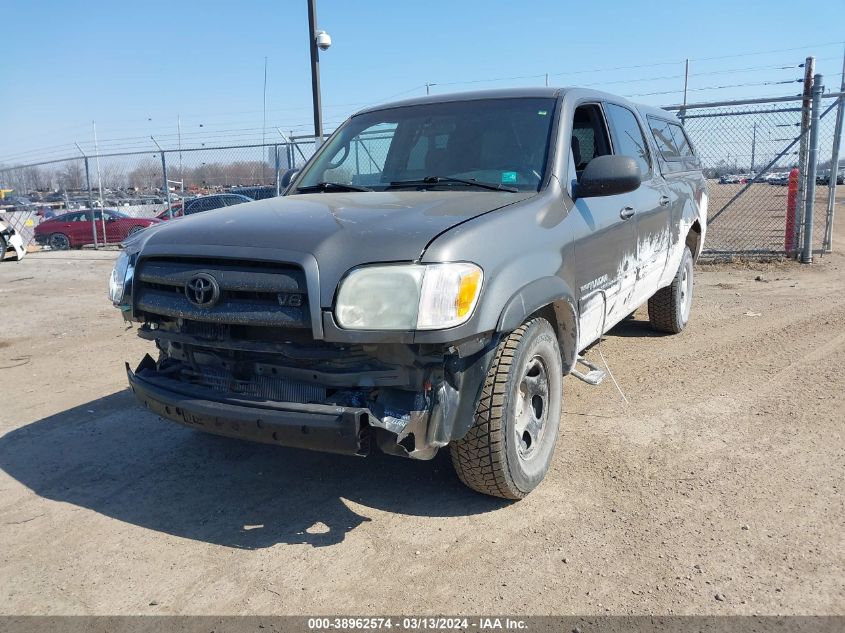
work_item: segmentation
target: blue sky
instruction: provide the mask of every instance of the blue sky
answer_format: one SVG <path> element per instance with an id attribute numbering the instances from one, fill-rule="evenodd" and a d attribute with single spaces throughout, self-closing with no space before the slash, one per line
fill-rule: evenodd
<path id="1" fill-rule="evenodd" d="M 755 85 L 800 78 L 801 70 L 795 67 L 808 53 L 816 56 L 828 86 L 839 85 L 845 34 L 845 4 L 840 0 L 816 0 L 809 11 L 796 2 L 607 2 L 432 0 L 318 0 L 319 27 L 330 32 L 335 44 L 321 58 L 324 111 L 327 130 L 363 105 L 425 93 L 425 82 L 433 82 L 433 93 L 542 83 L 549 72 L 552 85 L 590 85 L 658 106 L 681 101 L 684 58 L 691 58 L 690 102 L 796 93 L 799 84 Z M 174 144 L 178 115 L 185 141 L 261 142 L 262 134 L 262 92 L 265 55 L 268 59 L 267 136 L 278 126 L 304 134 L 312 129 L 306 0 L 123 2 L 4 0 L 0 69 L 4 89 L 0 104 L 0 160 L 9 164 L 72 155 L 74 141 L 90 148 L 94 119 L 103 149 L 147 149 L 149 134 L 159 135 L 166 146 Z"/>

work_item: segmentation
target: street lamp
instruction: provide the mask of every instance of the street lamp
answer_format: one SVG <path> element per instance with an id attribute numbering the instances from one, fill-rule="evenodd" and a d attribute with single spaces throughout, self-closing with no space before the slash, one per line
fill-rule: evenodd
<path id="1" fill-rule="evenodd" d="M 309 30 L 312 83 L 312 92 L 315 136 L 318 144 L 323 140 L 319 67 L 319 50 L 327 50 L 331 45 L 331 36 L 324 31 L 318 31 L 316 27 L 316 0 L 308 0 Z"/>

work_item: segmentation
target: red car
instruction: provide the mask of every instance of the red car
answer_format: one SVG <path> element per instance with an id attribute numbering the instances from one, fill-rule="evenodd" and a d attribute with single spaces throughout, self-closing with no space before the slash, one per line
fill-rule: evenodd
<path id="1" fill-rule="evenodd" d="M 34 228 L 35 239 L 39 244 L 48 245 L 57 250 L 75 248 L 94 243 L 91 218 L 91 210 L 79 210 L 60 215 L 40 223 Z M 161 221 L 154 218 L 134 218 L 113 210 L 97 210 L 93 212 L 98 243 L 119 243 L 131 235 Z"/>

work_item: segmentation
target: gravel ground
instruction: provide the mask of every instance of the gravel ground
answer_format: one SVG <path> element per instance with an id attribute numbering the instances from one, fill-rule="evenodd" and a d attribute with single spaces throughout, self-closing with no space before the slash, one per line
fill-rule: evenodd
<path id="1" fill-rule="evenodd" d="M 793 264 L 698 266 L 692 322 L 681 336 L 658 336 L 649 330 L 644 309 L 609 333 L 600 347 L 629 402 L 625 405 L 610 380 L 594 388 L 569 378 L 565 383 L 565 412 L 553 466 L 545 482 L 523 502 L 509 503 L 477 495 L 458 484 L 445 453 L 426 463 L 377 455 L 360 459 L 281 449 L 208 436 L 160 420 L 139 408 L 125 388 L 124 360 L 135 364 L 150 347 L 127 328 L 105 299 L 106 282 L 114 252 L 34 253 L 22 262 L 0 264 L 0 614 L 286 614 L 323 613 L 706 614 L 845 614 L 845 506 L 843 497 L 845 396 L 845 257 L 835 254 L 810 267 Z M 598 348 L 587 356 L 600 361 Z"/>

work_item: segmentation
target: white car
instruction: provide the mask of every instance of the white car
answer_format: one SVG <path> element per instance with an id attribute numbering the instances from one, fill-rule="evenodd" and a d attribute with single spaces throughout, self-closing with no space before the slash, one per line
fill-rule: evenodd
<path id="1" fill-rule="evenodd" d="M 15 253 L 17 261 L 21 261 L 26 253 L 26 249 L 20 235 L 11 225 L 0 219 L 0 262 L 4 260 L 8 251 L 11 250 Z"/>

